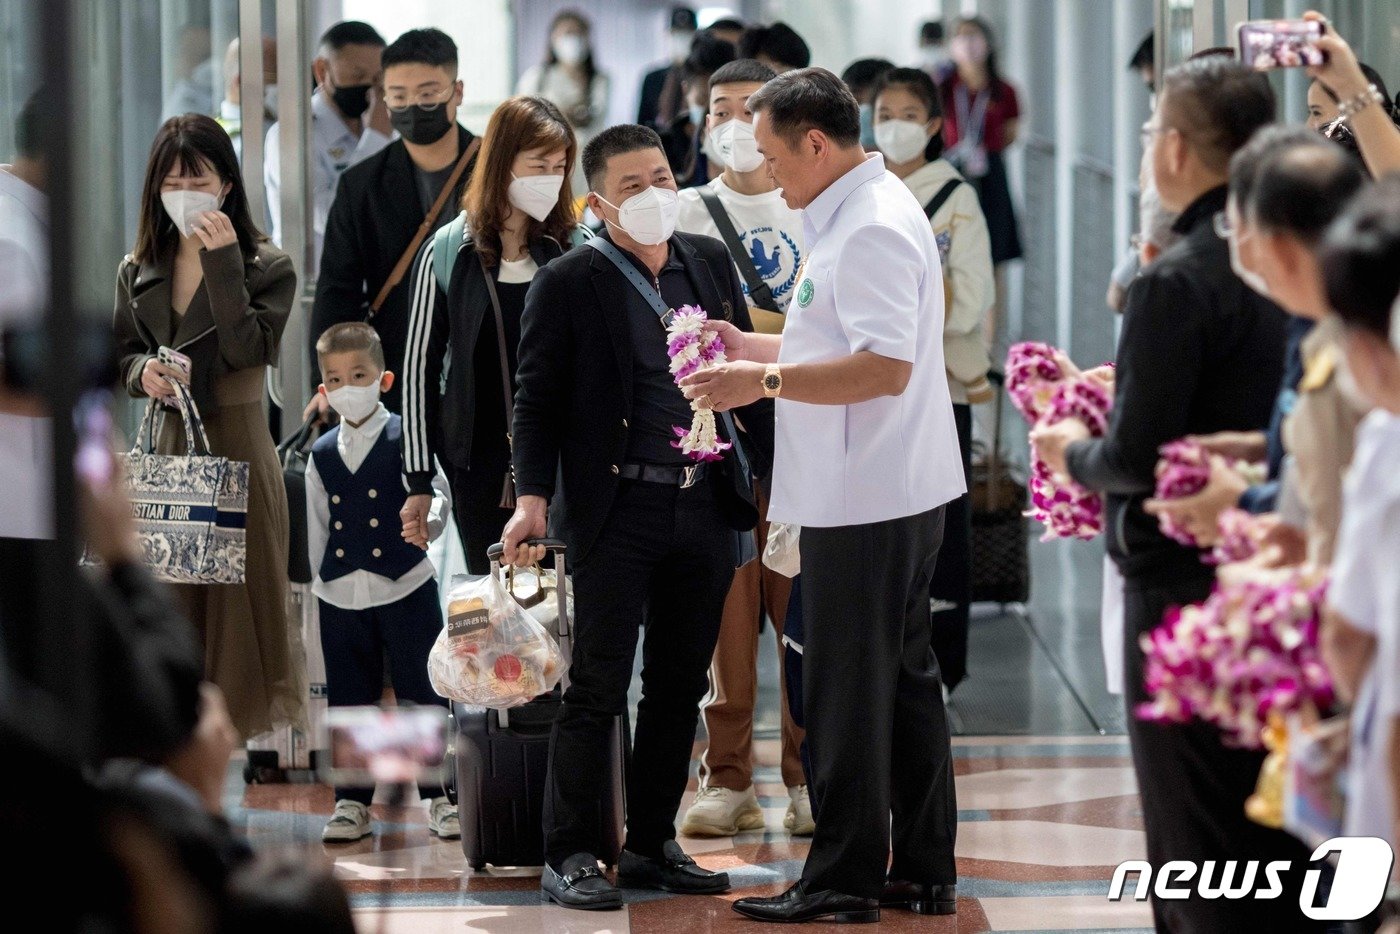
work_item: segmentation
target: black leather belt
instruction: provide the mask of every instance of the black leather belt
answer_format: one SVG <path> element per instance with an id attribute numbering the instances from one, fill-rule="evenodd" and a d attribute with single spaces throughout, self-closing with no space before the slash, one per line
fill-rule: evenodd
<path id="1" fill-rule="evenodd" d="M 707 465 L 702 463 L 680 467 L 665 467 L 642 464 L 625 464 L 620 467 L 618 474 L 621 478 L 677 486 L 684 490 L 694 486 L 706 477 Z"/>

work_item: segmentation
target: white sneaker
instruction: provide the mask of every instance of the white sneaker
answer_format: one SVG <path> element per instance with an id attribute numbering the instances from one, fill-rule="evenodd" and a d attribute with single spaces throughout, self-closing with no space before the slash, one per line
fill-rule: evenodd
<path id="1" fill-rule="evenodd" d="M 791 800 L 784 818 L 784 826 L 793 836 L 811 836 L 815 830 L 815 824 L 812 812 L 809 791 L 807 785 L 802 785 L 787 789 Z"/>
<path id="2" fill-rule="evenodd" d="M 458 839 L 461 835 L 457 806 L 451 803 L 447 797 L 441 796 L 431 800 L 429 806 L 429 831 L 440 838 L 445 839 Z"/>
<path id="3" fill-rule="evenodd" d="M 717 787 L 702 787 L 687 812 L 680 828 L 680 833 L 689 836 L 712 837 L 732 836 L 742 831 L 764 829 L 764 817 L 752 785 L 743 792 Z"/>
<path id="4" fill-rule="evenodd" d="M 337 801 L 334 813 L 323 829 L 322 838 L 323 842 L 334 843 L 355 842 L 371 834 L 372 830 L 369 811 L 365 805 L 357 801 L 342 799 Z"/>

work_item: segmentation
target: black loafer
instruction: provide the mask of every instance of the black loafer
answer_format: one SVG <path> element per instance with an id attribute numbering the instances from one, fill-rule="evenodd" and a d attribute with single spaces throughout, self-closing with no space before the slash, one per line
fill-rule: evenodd
<path id="1" fill-rule="evenodd" d="M 956 885 L 928 885 L 895 880 L 889 880 L 879 901 L 882 907 L 904 908 L 923 915 L 949 915 L 956 914 Z"/>
<path id="2" fill-rule="evenodd" d="M 880 904 L 877 899 L 856 897 L 832 891 L 804 892 L 803 883 L 799 882 L 780 896 L 764 898 L 745 898 L 737 900 L 732 907 L 747 918 L 765 922 L 792 923 L 821 920 L 836 923 L 871 923 L 880 921 Z"/>
<path id="3" fill-rule="evenodd" d="M 546 865 L 541 878 L 541 899 L 551 900 L 565 907 L 588 910 L 609 910 L 621 908 L 623 903 L 620 890 L 609 882 L 598 867 L 596 858 L 592 854 L 580 853 L 567 858 L 557 872 L 553 867 Z"/>
<path id="4" fill-rule="evenodd" d="M 675 840 L 663 843 L 661 858 L 649 858 L 624 850 L 618 862 L 618 880 L 621 885 L 632 888 L 652 888 L 678 894 L 714 894 L 726 892 L 731 888 L 728 873 L 706 871 L 686 855 Z"/>

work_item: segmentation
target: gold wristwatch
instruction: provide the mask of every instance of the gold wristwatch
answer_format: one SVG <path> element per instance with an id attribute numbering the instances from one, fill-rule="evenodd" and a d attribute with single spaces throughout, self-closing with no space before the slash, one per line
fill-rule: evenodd
<path id="1" fill-rule="evenodd" d="M 781 393 L 783 380 L 780 367 L 776 364 L 770 364 L 766 368 L 762 381 L 764 396 L 768 398 L 778 398 Z"/>

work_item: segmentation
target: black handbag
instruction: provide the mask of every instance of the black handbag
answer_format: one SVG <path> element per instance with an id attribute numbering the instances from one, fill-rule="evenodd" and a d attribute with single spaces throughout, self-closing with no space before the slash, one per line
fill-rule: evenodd
<path id="1" fill-rule="evenodd" d="M 1030 588 L 1028 545 L 1028 491 L 1025 479 L 1001 458 L 1001 442 L 1004 378 L 1000 372 L 991 371 L 988 380 L 998 387 L 995 404 L 994 432 L 990 450 L 980 443 L 975 445 L 972 476 L 971 598 L 973 602 L 1022 603 L 1028 600 Z"/>
<path id="2" fill-rule="evenodd" d="M 305 475 L 312 445 L 318 433 L 315 418 L 304 424 L 293 434 L 278 445 L 277 452 L 283 467 L 283 477 L 288 501 L 289 527 L 288 573 L 291 583 L 308 585 L 313 579 L 313 571 L 310 565 L 308 543 L 308 527 Z"/>

